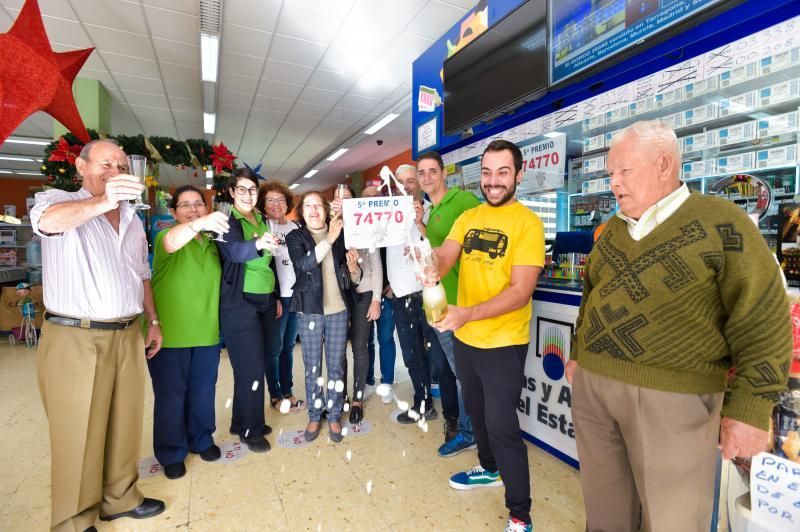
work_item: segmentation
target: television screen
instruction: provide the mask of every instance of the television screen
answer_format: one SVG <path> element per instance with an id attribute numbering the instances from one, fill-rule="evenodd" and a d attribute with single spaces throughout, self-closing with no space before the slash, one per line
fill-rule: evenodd
<path id="1" fill-rule="evenodd" d="M 444 84 L 444 126 L 445 134 L 459 133 L 476 124 L 500 115 L 505 111 L 545 94 L 548 86 L 547 15 L 547 0 L 527 0 L 454 55 L 445 61 L 443 70 Z"/>
<path id="2" fill-rule="evenodd" d="M 554 85 L 583 71 L 603 60 L 645 40 L 649 37 L 716 4 L 722 0 L 548 0 L 551 17 L 550 34 L 550 63 L 551 69 L 550 84 Z"/>

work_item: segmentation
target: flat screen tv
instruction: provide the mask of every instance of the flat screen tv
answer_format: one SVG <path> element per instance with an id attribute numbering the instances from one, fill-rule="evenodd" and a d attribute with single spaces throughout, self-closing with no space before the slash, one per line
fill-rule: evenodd
<path id="1" fill-rule="evenodd" d="M 457 53 L 445 61 L 443 70 L 444 86 L 444 117 L 443 121 L 445 134 L 458 134 L 479 123 L 490 120 L 527 102 L 545 95 L 548 87 L 547 0 L 527 0 L 509 13 Z"/>
<path id="2" fill-rule="evenodd" d="M 710 16 L 709 11 L 720 11 L 741 2 L 729 0 L 548 0 L 551 20 L 549 37 L 551 74 L 550 85 L 554 86 L 583 72 L 602 62 L 603 69 L 625 58 L 618 58 L 621 52 L 636 48 L 634 54 L 656 43 L 655 35 L 660 42 L 669 36 L 667 29 L 683 23 L 690 24 L 699 22 L 699 16 Z"/>

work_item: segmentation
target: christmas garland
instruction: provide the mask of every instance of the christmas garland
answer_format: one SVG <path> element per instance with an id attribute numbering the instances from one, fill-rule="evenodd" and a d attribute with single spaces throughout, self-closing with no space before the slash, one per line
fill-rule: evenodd
<path id="1" fill-rule="evenodd" d="M 164 162 L 182 170 L 189 166 L 201 167 L 204 172 L 210 168 L 214 169 L 213 185 L 219 194 L 224 187 L 228 173 L 236 168 L 236 156 L 222 143 L 213 146 L 204 139 L 189 139 L 184 142 L 173 138 L 156 136 L 146 139 L 143 135 L 129 136 L 122 135 L 105 137 L 117 140 L 127 155 L 144 155 L 156 162 Z M 41 170 L 47 177 L 51 187 L 74 192 L 80 188 L 80 179 L 75 166 L 75 160 L 79 155 L 84 144 L 71 133 L 67 133 L 51 143 L 45 149 L 45 155 Z M 153 165 L 152 176 L 147 186 L 157 186 L 158 174 L 157 165 Z M 92 141 L 100 138 L 97 132 L 90 129 L 89 134 Z M 152 149 L 148 149 L 148 142 Z"/>

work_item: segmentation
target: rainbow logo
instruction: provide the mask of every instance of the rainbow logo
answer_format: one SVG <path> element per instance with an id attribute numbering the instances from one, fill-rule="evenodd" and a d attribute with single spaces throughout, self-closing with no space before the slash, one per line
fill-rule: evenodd
<path id="1" fill-rule="evenodd" d="M 543 369 L 548 378 L 554 381 L 560 380 L 564 376 L 565 362 L 565 352 L 566 340 L 562 331 L 556 327 L 551 327 L 545 329 L 543 337 L 542 357 Z"/>

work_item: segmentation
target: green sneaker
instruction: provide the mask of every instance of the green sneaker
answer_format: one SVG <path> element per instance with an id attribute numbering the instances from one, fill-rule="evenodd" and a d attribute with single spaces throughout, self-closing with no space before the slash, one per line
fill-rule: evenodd
<path id="1" fill-rule="evenodd" d="M 503 483 L 499 471 L 492 472 L 486 470 L 479 465 L 468 471 L 458 473 L 452 476 L 449 481 L 449 485 L 453 488 L 459 490 L 468 490 L 485 487 L 501 486 Z"/>

